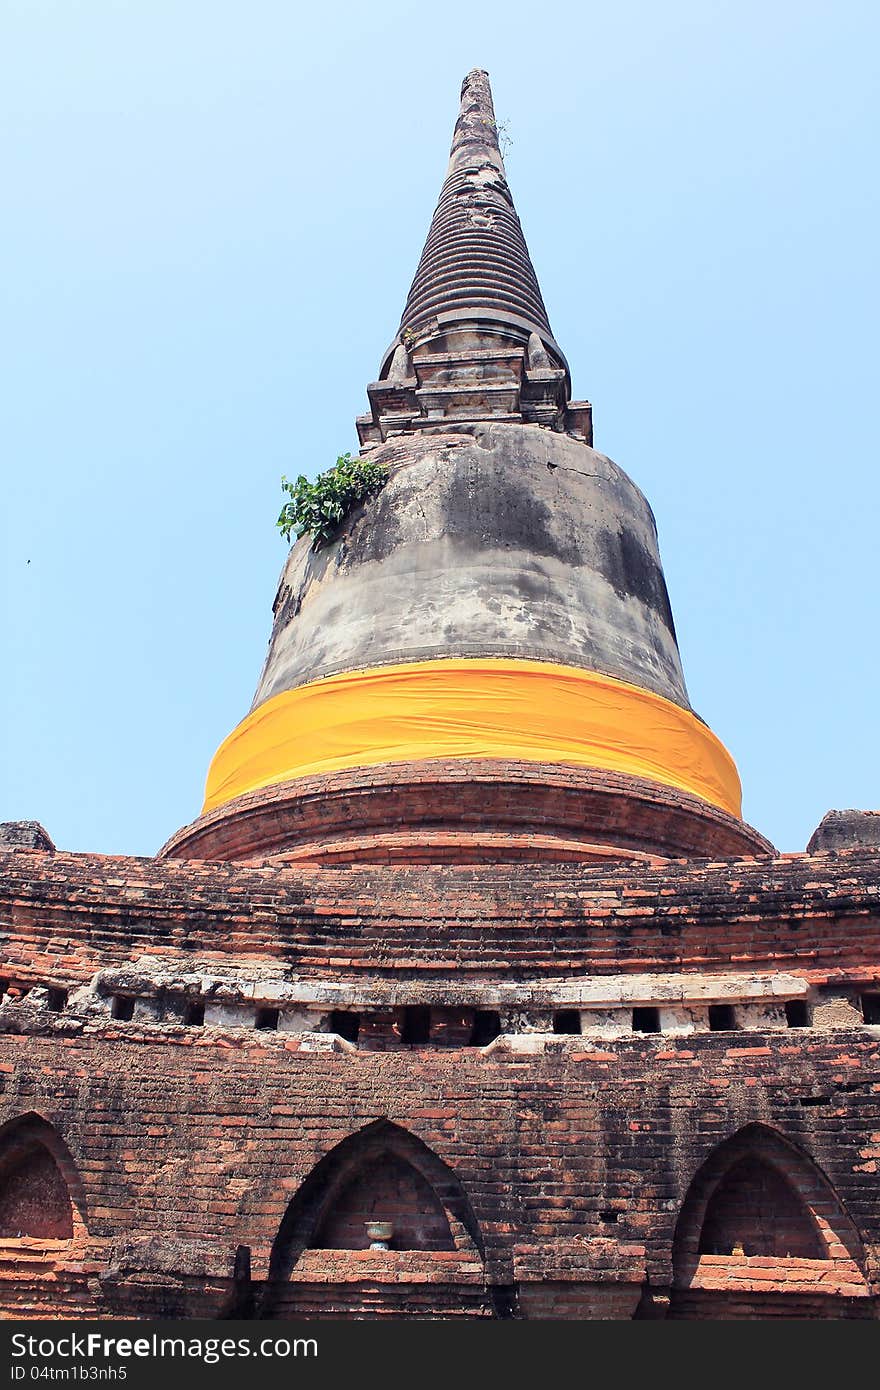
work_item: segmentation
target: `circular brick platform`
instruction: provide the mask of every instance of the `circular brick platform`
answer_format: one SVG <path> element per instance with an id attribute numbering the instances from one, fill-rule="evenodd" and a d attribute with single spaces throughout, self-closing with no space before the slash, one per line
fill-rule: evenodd
<path id="1" fill-rule="evenodd" d="M 487 760 L 437 760 L 344 771 L 277 784 L 232 800 L 176 832 L 159 853 L 165 857 L 252 862 L 374 863 L 379 862 L 442 863 L 555 862 L 621 859 L 726 857 L 775 854 L 772 844 L 745 823 L 688 793 L 623 774 L 562 766 Z"/>

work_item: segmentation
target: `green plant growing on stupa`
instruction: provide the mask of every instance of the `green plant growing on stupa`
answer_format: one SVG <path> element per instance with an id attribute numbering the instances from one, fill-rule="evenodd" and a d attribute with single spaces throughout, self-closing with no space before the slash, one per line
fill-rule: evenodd
<path id="1" fill-rule="evenodd" d="M 295 483 L 282 476 L 281 487 L 290 497 L 282 508 L 276 523 L 284 539 L 289 541 L 293 533 L 296 539 L 311 533 L 315 551 L 330 540 L 352 508 L 380 490 L 387 480 L 389 470 L 386 466 L 369 460 L 354 459 L 347 453 L 337 458 L 335 465 L 317 476 L 313 483 L 300 474 Z"/>

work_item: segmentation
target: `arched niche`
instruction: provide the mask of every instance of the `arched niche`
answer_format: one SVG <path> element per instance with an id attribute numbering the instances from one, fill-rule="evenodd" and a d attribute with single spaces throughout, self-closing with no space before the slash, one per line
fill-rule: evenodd
<path id="1" fill-rule="evenodd" d="M 370 1245 L 365 1223 L 369 1220 L 393 1222 L 392 1250 L 465 1251 L 482 1260 L 483 1246 L 479 1229 L 463 1187 L 451 1168 L 425 1144 L 402 1127 L 381 1120 L 344 1139 L 314 1166 L 289 1205 L 274 1244 L 270 1264 L 270 1280 L 286 1280 L 305 1249 L 363 1250 Z"/>
<path id="2" fill-rule="evenodd" d="M 827 1248 L 809 1208 L 794 1185 L 773 1163 L 753 1152 L 737 1159 L 722 1176 L 707 1202 L 699 1239 L 698 1254 L 790 1257 L 828 1259 Z"/>
<path id="3" fill-rule="evenodd" d="M 72 1242 L 85 1232 L 84 1207 L 81 1185 L 75 1164 L 67 1148 L 54 1126 L 33 1111 L 0 1126 L 0 1242 L 5 1243 L 23 1240 L 46 1243 Z"/>
<path id="4" fill-rule="evenodd" d="M 676 1226 L 673 1250 L 674 1287 L 678 1292 L 679 1316 L 724 1316 L 723 1305 L 739 1298 L 744 1309 L 750 1298 L 758 1316 L 781 1296 L 800 1295 L 804 1308 L 811 1289 L 818 1299 L 839 1296 L 853 1299 L 868 1291 L 864 1276 L 864 1252 L 857 1232 L 828 1178 L 801 1148 L 769 1127 L 758 1123 L 746 1126 L 717 1146 L 697 1171 L 691 1183 Z M 681 1291 L 698 1292 L 711 1312 L 698 1313 L 699 1304 L 683 1296 Z"/>
<path id="5" fill-rule="evenodd" d="M 400 1250 L 453 1250 L 455 1246 L 449 1219 L 439 1198 L 425 1176 L 410 1162 L 391 1151 L 364 1161 L 327 1206 L 309 1243 L 312 1248 L 357 1250 L 368 1248 L 370 1243 L 366 1227 L 371 1221 L 390 1221 L 393 1225 L 392 1248 Z"/>

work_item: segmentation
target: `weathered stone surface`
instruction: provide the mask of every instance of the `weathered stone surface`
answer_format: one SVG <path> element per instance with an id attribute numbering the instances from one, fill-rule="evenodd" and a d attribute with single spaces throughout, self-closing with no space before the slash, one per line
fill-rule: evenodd
<path id="1" fill-rule="evenodd" d="M 840 811 L 833 810 L 826 813 L 808 843 L 807 852 L 812 853 L 828 850 L 852 848 L 858 846 L 880 846 L 880 811 L 851 809 Z"/>
<path id="2" fill-rule="evenodd" d="M 305 537 L 293 548 L 278 591 L 271 645 L 253 707 L 280 692 L 340 671 L 442 657 L 486 656 L 539 659 L 605 673 L 651 690 L 689 709 L 651 510 L 638 488 L 614 462 L 570 437 L 536 427 L 491 424 L 460 434 L 422 436 L 381 446 L 370 457 L 391 466 L 393 475 L 379 494 L 349 517 L 336 541 L 315 552 Z"/>
<path id="3" fill-rule="evenodd" d="M 55 845 L 42 825 L 35 821 L 25 820 L 0 823 L 0 845 L 4 848 L 18 848 L 41 850 L 50 853 L 55 851 Z"/>

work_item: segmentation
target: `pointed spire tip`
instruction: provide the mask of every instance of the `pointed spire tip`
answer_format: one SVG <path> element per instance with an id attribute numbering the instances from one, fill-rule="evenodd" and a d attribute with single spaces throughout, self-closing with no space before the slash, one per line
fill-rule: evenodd
<path id="1" fill-rule="evenodd" d="M 464 78 L 461 85 L 461 95 L 463 96 L 466 89 L 471 83 L 475 81 L 490 87 L 488 72 L 485 69 L 475 68 L 469 71 Z"/>
<path id="2" fill-rule="evenodd" d="M 503 172 L 503 161 L 500 151 L 491 88 L 488 75 L 483 69 L 473 69 L 464 79 L 462 84 L 460 109 L 454 130 L 450 154 L 451 161 L 447 174 L 452 169 L 463 151 L 478 152 Z"/>

